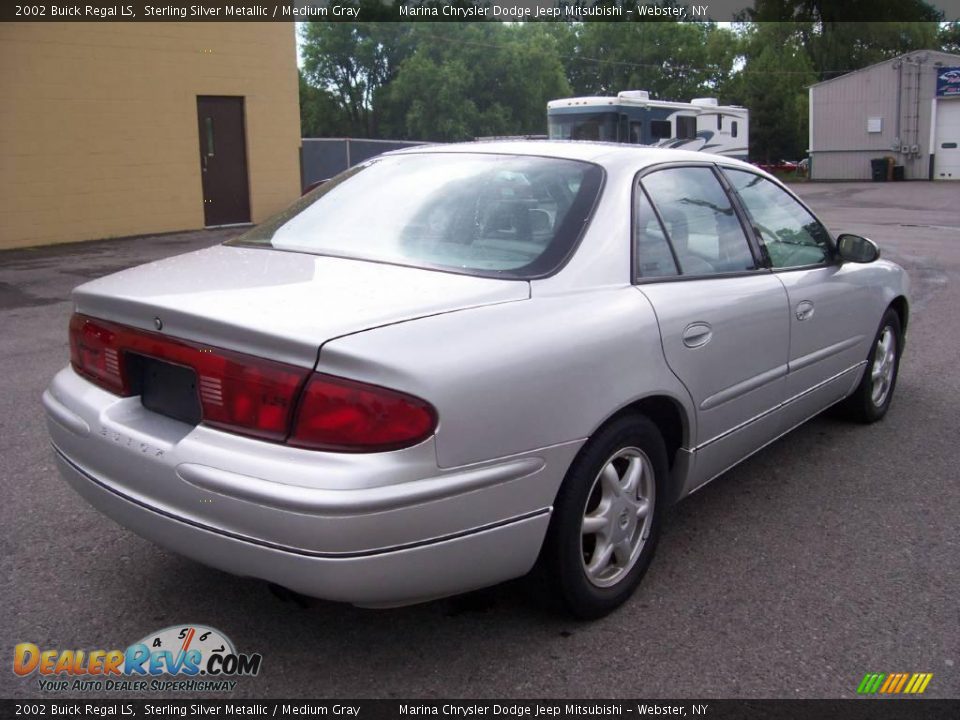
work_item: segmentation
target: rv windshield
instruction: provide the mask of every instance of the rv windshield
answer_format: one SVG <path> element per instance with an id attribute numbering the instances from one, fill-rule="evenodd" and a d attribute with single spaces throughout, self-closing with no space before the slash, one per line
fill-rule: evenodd
<path id="1" fill-rule="evenodd" d="M 618 142 L 618 114 L 614 112 L 578 112 L 576 113 L 550 114 L 548 120 L 549 136 L 551 140 L 593 140 Z"/>

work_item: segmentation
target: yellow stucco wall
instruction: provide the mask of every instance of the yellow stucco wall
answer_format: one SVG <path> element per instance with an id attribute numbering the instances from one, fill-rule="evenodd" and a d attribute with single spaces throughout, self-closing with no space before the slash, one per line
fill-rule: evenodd
<path id="1" fill-rule="evenodd" d="M 299 110 L 294 25 L 290 23 L 74 23 L 0 24 L 0 248 L 4 248 L 200 228 L 204 225 L 196 99 L 198 95 L 244 96 L 248 170 L 252 218 L 255 223 L 284 207 L 299 196 Z"/>

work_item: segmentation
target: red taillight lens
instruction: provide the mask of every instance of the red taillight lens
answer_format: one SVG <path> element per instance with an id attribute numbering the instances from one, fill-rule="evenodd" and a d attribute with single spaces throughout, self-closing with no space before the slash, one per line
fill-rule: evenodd
<path id="1" fill-rule="evenodd" d="M 75 314 L 70 321 L 71 362 L 75 370 L 101 387 L 124 397 L 139 393 L 136 378 L 129 377 L 128 354 L 140 355 L 191 368 L 196 374 L 202 422 L 224 430 L 306 448 L 346 452 L 375 452 L 409 447 L 427 438 L 436 429 L 436 414 L 431 405 L 415 397 L 389 389 L 325 375 L 302 368 Z"/>
<path id="2" fill-rule="evenodd" d="M 280 442 L 287 436 L 299 391 L 309 370 L 216 348 L 206 348 L 188 363 L 198 375 L 198 386 L 204 423 L 227 430 Z"/>
<path id="3" fill-rule="evenodd" d="M 130 353 L 158 359 L 193 369 L 197 376 L 199 400 L 203 423 L 235 432 L 280 442 L 286 439 L 300 389 L 310 370 L 166 336 L 75 314 L 70 321 L 71 361 L 76 371 L 102 387 L 123 396 L 134 395 L 136 391 L 130 378 L 126 355 Z"/>
<path id="4" fill-rule="evenodd" d="M 343 452 L 372 452 L 393 450 L 411 446 L 424 440 L 434 432 L 437 422 L 434 408 L 424 401 L 401 392 L 331 376 L 316 373 L 311 376 L 303 392 L 293 432 L 288 442 L 294 446 Z"/>
<path id="5" fill-rule="evenodd" d="M 118 328 L 110 324 L 97 322 L 75 313 L 71 318 L 69 328 L 71 355 L 71 363 L 76 371 L 102 387 L 120 395 L 126 396 L 131 394 L 119 353 L 119 345 Z"/>

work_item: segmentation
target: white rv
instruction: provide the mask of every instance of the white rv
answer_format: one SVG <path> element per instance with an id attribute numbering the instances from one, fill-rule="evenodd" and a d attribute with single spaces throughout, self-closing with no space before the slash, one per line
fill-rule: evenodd
<path id="1" fill-rule="evenodd" d="M 719 105 L 715 98 L 696 98 L 689 103 L 653 100 L 647 91 L 622 91 L 615 97 L 582 97 L 553 100 L 547 104 L 549 138 L 553 139 L 596 140 L 698 150 L 746 160 L 748 153 L 749 111 L 744 107 Z"/>

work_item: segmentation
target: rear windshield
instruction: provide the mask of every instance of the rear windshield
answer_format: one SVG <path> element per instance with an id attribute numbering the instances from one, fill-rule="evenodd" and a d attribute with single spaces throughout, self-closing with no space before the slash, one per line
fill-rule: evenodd
<path id="1" fill-rule="evenodd" d="M 596 165 L 564 159 L 472 153 L 422 153 L 378 158 L 351 169 L 315 189 L 285 211 L 226 244 L 264 247 L 454 271 L 477 275 L 526 279 L 550 273 L 562 264 L 575 247 L 599 192 L 604 172 Z"/>

